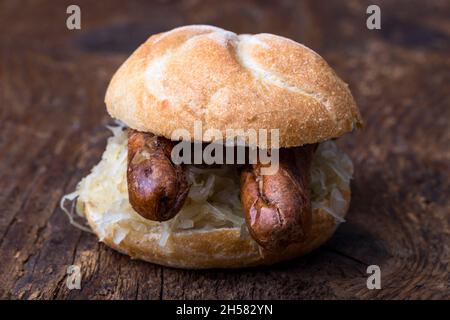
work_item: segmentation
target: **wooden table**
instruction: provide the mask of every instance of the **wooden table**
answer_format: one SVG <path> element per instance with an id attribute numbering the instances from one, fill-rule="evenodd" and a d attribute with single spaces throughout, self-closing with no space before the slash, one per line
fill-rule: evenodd
<path id="1" fill-rule="evenodd" d="M 206 298 L 259 299 L 412 298 L 450 298 L 449 260 L 450 256 L 450 129 L 450 25 L 448 1 L 378 1 L 382 14 L 382 30 L 366 29 L 366 7 L 374 1 L 279 1 L 238 1 L 209 2 L 193 1 L 0 1 L 0 147 L 0 297 L 16 299 L 189 299 Z M 348 219 L 326 245 L 305 257 L 271 267 L 237 270 L 183 271 L 131 260 L 99 243 L 95 237 L 72 227 L 58 206 L 61 196 L 73 190 L 78 182 L 101 157 L 108 134 L 105 125 L 111 122 L 103 103 L 105 89 L 112 74 L 137 45 L 150 35 L 182 24 L 213 24 L 241 33 L 271 32 L 289 37 L 306 44 L 321 54 L 349 84 L 366 122 L 366 128 L 339 139 L 339 145 L 351 155 L 355 165 L 354 193 Z M 73 3 L 79 4 L 82 12 L 82 30 L 66 29 L 66 7 Z M 65 286 L 67 265 L 80 265 L 82 272 L 82 290 L 70 290 Z M 366 267 L 373 264 L 381 267 L 382 290 L 368 290 Z"/>

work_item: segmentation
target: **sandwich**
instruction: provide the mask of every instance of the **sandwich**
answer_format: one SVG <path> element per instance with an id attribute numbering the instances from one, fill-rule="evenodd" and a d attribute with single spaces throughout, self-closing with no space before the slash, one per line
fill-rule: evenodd
<path id="1" fill-rule="evenodd" d="M 271 34 L 241 35 L 212 26 L 193 25 L 178 28 L 152 36 L 135 51 L 115 73 L 107 89 L 105 100 L 108 112 L 116 121 L 101 160 L 77 186 L 76 191 L 63 197 L 61 203 L 73 224 L 85 229 L 65 206 L 65 200 L 72 200 L 74 209 L 84 220 L 90 230 L 106 245 L 133 258 L 167 266 L 191 269 L 218 268 L 237 268 L 271 264 L 306 254 L 328 240 L 345 217 L 350 201 L 350 182 L 353 172 L 352 160 L 333 142 L 336 138 L 362 125 L 362 119 L 349 88 L 316 52 L 292 40 Z"/>

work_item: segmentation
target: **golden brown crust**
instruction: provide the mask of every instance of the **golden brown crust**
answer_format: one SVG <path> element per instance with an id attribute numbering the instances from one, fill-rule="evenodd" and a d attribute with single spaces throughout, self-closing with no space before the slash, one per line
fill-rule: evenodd
<path id="1" fill-rule="evenodd" d="M 108 88 L 105 99 L 109 113 L 132 128 L 170 138 L 174 130 L 184 128 L 193 136 L 193 124 L 195 120 L 202 121 L 203 133 L 208 129 L 218 129 L 225 135 L 227 129 L 280 129 L 280 146 L 289 147 L 318 142 L 339 136 L 351 130 L 362 121 L 357 107 L 347 86 L 320 56 L 306 47 L 291 40 L 271 34 L 239 35 L 212 26 L 187 26 L 152 36 L 133 53 L 114 75 Z"/>
<path id="2" fill-rule="evenodd" d="M 156 226 L 149 232 L 143 233 L 135 230 L 130 232 L 118 243 L 114 239 L 114 229 L 109 229 L 106 234 L 99 231 L 99 224 L 95 218 L 96 214 L 94 205 L 86 204 L 85 209 L 85 215 L 89 224 L 94 232 L 101 237 L 101 241 L 116 250 L 135 258 L 162 265 L 173 267 L 191 269 L 224 268 L 237 268 L 271 264 L 303 255 L 317 248 L 331 237 L 338 225 L 336 219 L 321 209 L 314 209 L 312 216 L 312 227 L 308 237 L 303 242 L 287 247 L 285 251 L 273 253 L 261 249 L 251 237 L 240 238 L 240 228 L 225 228 L 206 231 L 189 231 L 177 232 L 170 237 L 165 247 L 158 245 L 161 234 L 161 228 Z M 350 200 L 350 191 L 340 190 L 347 204 L 342 216 L 347 212 Z"/>

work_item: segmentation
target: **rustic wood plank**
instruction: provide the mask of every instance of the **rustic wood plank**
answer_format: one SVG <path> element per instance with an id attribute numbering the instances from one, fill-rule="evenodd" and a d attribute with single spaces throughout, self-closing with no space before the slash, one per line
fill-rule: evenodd
<path id="1" fill-rule="evenodd" d="M 0 3 L 0 27 L 9 32 L 0 33 L 0 232 L 0 297 L 24 299 L 223 299 L 400 298 L 450 298 L 450 221 L 448 196 L 450 192 L 450 98 L 447 93 L 450 79 L 448 3 L 437 1 L 381 1 L 383 25 L 379 32 L 365 29 L 365 10 L 371 1 L 286 1 L 282 3 L 251 1 L 202 2 L 192 1 L 149 2 L 139 1 L 98 3 L 90 1 L 77 1 L 82 8 L 83 22 L 82 31 L 68 31 L 65 27 L 65 9 L 70 2 L 31 1 L 27 2 L 4 1 Z M 349 84 L 366 121 L 365 129 L 343 138 L 338 142 L 354 159 L 355 171 L 352 202 L 348 220 L 325 246 L 302 258 L 270 267 L 229 271 L 219 270 L 197 271 L 176 270 L 129 259 L 99 243 L 95 237 L 72 227 L 58 207 L 60 197 L 71 190 L 100 158 L 108 133 L 103 126 L 110 121 L 103 104 L 104 91 L 112 74 L 129 53 L 150 34 L 191 23 L 208 23 L 245 33 L 272 32 L 296 39 L 320 52 Z M 78 264 L 83 272 L 82 290 L 68 290 L 65 285 L 67 265 Z M 366 288 L 366 266 L 378 264 L 382 271 L 382 291 L 371 291 Z"/>

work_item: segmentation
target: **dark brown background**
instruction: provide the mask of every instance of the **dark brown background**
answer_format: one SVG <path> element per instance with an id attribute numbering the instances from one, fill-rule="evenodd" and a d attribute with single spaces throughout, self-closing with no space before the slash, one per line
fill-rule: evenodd
<path id="1" fill-rule="evenodd" d="M 59 299 L 88 298 L 101 299 L 296 298 L 442 298 L 449 299 L 450 219 L 449 211 L 450 109 L 449 87 L 450 81 L 450 1 L 238 1 L 192 1 L 0 1 L 0 16 L 0 298 L 28 299 Z M 355 163 L 354 192 L 348 220 L 325 246 L 305 257 L 271 267 L 242 270 L 182 271 L 131 260 L 97 242 L 94 237 L 71 226 L 57 205 L 60 197 L 74 189 L 77 183 L 99 160 L 109 133 L 103 126 L 111 121 L 105 111 L 103 100 L 105 89 L 112 74 L 137 45 L 150 35 L 176 26 L 195 23 L 213 24 L 241 33 L 272 32 L 304 43 L 320 53 L 349 84 L 366 121 L 366 128 L 339 140 L 339 145 L 350 154 Z M 68 31 L 65 25 L 66 7 L 72 3 L 80 4 L 82 12 L 82 31 Z M 365 28 L 366 7 L 375 2 L 382 8 L 382 30 L 370 31 Z M 82 290 L 69 291 L 65 285 L 67 265 L 78 264 L 83 272 Z M 378 264 L 382 271 L 382 290 L 369 291 L 366 287 L 366 266 Z"/>

